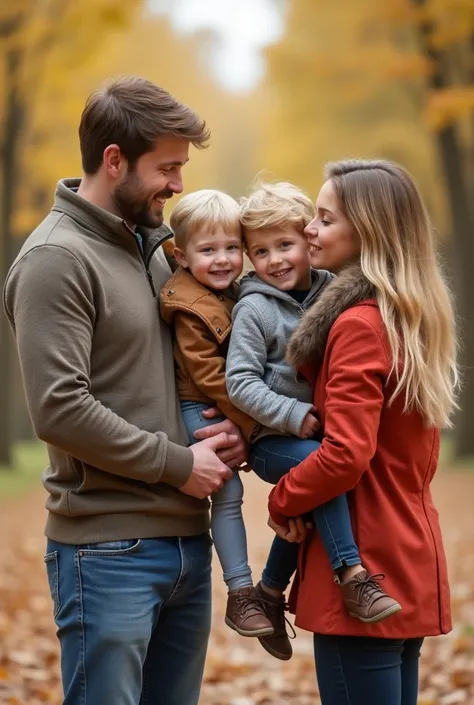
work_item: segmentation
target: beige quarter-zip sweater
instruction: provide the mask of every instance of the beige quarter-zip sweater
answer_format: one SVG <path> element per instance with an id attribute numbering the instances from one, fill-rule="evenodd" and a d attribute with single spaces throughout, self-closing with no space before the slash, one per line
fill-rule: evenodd
<path id="1" fill-rule="evenodd" d="M 171 334 L 160 315 L 156 294 L 172 274 L 160 245 L 171 235 L 166 226 L 154 231 L 142 229 L 143 251 L 134 232 L 120 218 L 89 203 L 77 194 L 79 179 L 67 179 L 58 183 L 53 209 L 24 244 L 7 277 L 4 289 L 4 305 L 16 340 L 30 415 L 38 437 L 47 443 L 50 462 L 42 478 L 48 494 L 46 535 L 56 541 L 76 544 L 118 539 L 193 535 L 208 529 L 208 503 L 180 493 L 192 469 L 192 455 L 181 418 L 175 384 Z"/>

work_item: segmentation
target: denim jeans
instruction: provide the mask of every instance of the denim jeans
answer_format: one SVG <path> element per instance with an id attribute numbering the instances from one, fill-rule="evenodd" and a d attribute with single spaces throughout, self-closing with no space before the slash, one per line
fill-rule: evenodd
<path id="1" fill-rule="evenodd" d="M 243 487 L 239 472 L 234 472 L 232 478 L 225 483 L 223 488 L 211 496 L 211 531 L 214 544 L 223 572 L 223 578 L 229 590 L 237 590 L 246 586 L 252 585 L 252 576 L 248 561 L 246 532 L 242 514 L 243 492 Z M 202 413 L 209 405 L 192 401 L 181 401 L 181 409 L 183 418 L 188 434 L 190 445 L 196 442 L 192 434 L 198 429 L 222 421 L 224 417 L 217 417 L 211 420 L 205 418 Z"/>
<path id="2" fill-rule="evenodd" d="M 345 566 L 358 565 L 361 561 L 353 535 L 346 494 L 343 494 L 316 508 L 312 513 L 313 521 L 318 532 L 333 570 L 337 571 Z M 320 442 L 279 435 L 265 436 L 250 447 L 250 464 L 258 476 L 266 482 L 275 484 L 294 467 L 319 448 Z M 276 536 L 273 542 L 263 574 L 262 580 L 268 586 L 285 590 L 295 570 L 297 563 L 298 545 L 289 543 Z"/>
<path id="3" fill-rule="evenodd" d="M 211 622 L 211 541 L 208 533 L 193 537 L 177 538 L 135 539 L 83 545 L 67 545 L 48 540 L 45 559 L 61 651 L 61 664 L 64 695 L 63 705 L 183 705 L 197 705 L 199 696 Z"/>
<path id="4" fill-rule="evenodd" d="M 418 676 L 419 658 L 423 639 L 384 639 L 368 637 L 331 636 L 314 634 L 314 646 L 317 676 L 322 705 L 391 705 L 416 705 L 418 692 Z"/>

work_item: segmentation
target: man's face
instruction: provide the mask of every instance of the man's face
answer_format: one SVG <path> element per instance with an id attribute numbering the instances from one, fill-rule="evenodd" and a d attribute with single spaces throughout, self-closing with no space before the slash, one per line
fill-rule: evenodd
<path id="1" fill-rule="evenodd" d="M 166 137 L 161 139 L 153 151 L 143 154 L 133 165 L 129 166 L 124 178 L 114 189 L 112 196 L 118 211 L 125 221 L 131 226 L 142 226 L 150 228 L 159 228 L 163 222 L 163 211 L 167 199 L 183 191 L 181 169 L 188 160 L 189 141 L 184 138 L 176 137 Z"/>

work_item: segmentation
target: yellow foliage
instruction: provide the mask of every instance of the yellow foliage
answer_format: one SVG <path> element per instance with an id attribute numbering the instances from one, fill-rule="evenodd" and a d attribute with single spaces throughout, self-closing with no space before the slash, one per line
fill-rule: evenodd
<path id="1" fill-rule="evenodd" d="M 142 0 L 125 0 L 119 4 L 114 0 L 82 0 L 78 3 L 72 0 L 16 0 L 0 9 L 0 71 L 4 77 L 0 90 L 0 142 L 13 150 L 16 174 L 8 174 L 5 160 L 2 171 L 4 180 L 14 178 L 16 187 L 10 229 L 21 234 L 30 229 L 37 216 L 37 210 L 44 211 L 46 187 L 51 162 L 48 158 L 42 166 L 38 159 L 41 145 L 48 135 L 53 135 L 62 128 L 57 119 L 57 105 L 74 95 L 74 75 L 91 54 L 100 46 L 104 36 L 112 30 L 123 29 Z M 13 111 L 20 123 L 15 126 L 6 117 Z M 49 83 L 52 89 L 46 101 L 44 90 Z M 2 206 L 9 210 L 9 203 Z M 37 120 L 43 113 L 44 119 Z"/>
<path id="2" fill-rule="evenodd" d="M 31 107 L 31 120 L 23 145 L 23 175 L 19 185 L 19 207 L 15 214 L 15 232 L 20 235 L 27 233 L 35 226 L 51 203 L 55 183 L 60 177 L 80 175 L 81 169 L 77 129 L 81 112 L 88 95 L 110 77 L 125 74 L 141 75 L 161 85 L 193 108 L 207 120 L 212 132 L 211 148 L 203 151 L 192 150 L 190 161 L 184 173 L 186 191 L 204 187 L 218 187 L 239 196 L 256 170 L 256 129 L 252 122 L 252 107 L 258 99 L 251 97 L 234 97 L 223 92 L 210 79 L 201 59 L 201 41 L 176 35 L 165 20 L 150 13 L 141 6 L 141 11 L 129 14 L 107 26 L 108 31 L 100 31 L 97 24 L 87 30 L 75 46 L 70 45 L 69 38 L 74 26 L 78 27 L 82 19 L 72 12 L 63 26 L 65 33 L 60 35 L 48 54 L 36 91 L 37 97 Z M 102 7 L 96 7 L 96 0 L 86 0 L 85 5 L 92 3 L 97 17 L 108 23 L 114 7 L 124 5 L 110 0 L 100 0 Z"/>
<path id="3" fill-rule="evenodd" d="M 426 117 L 429 124 L 434 130 L 440 130 L 455 121 L 465 117 L 474 112 L 474 85 L 469 86 L 451 87 L 442 90 L 434 91 L 429 96 L 426 107 Z"/>
<path id="4" fill-rule="evenodd" d="M 447 201 L 431 128 L 439 129 L 471 113 L 474 107 L 471 80 L 474 60 L 471 42 L 474 31 L 474 5 L 471 0 L 427 0 L 422 7 L 411 0 L 359 0 L 335 0 L 331 3 L 315 3 L 310 0 L 291 0 L 286 33 L 281 41 L 268 50 L 269 75 L 266 84 L 267 117 L 268 129 L 263 137 L 262 156 L 265 166 L 280 177 L 294 180 L 314 195 L 322 179 L 322 169 L 325 161 L 356 156 L 382 156 L 400 161 L 411 170 L 423 190 L 438 228 L 444 232 L 449 228 Z M 435 54 L 429 59 L 420 47 L 420 28 L 428 38 L 428 45 L 435 53 L 441 45 L 445 53 L 455 42 L 457 78 L 459 85 L 433 94 L 428 88 L 437 67 Z"/>

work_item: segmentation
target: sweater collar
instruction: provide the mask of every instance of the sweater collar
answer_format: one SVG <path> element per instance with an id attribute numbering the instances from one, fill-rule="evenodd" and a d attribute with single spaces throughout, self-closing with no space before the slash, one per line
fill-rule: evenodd
<path id="1" fill-rule="evenodd" d="M 126 223 L 122 218 L 82 198 L 77 192 L 81 182 L 81 178 L 69 178 L 60 180 L 57 185 L 53 210 L 64 213 L 84 226 L 96 236 L 109 242 L 114 245 L 118 245 L 136 253 L 138 243 L 136 234 Z M 172 232 L 164 223 L 160 228 L 152 229 L 140 227 L 139 232 L 143 240 L 144 256 L 148 260 L 157 247 L 173 236 Z"/>

